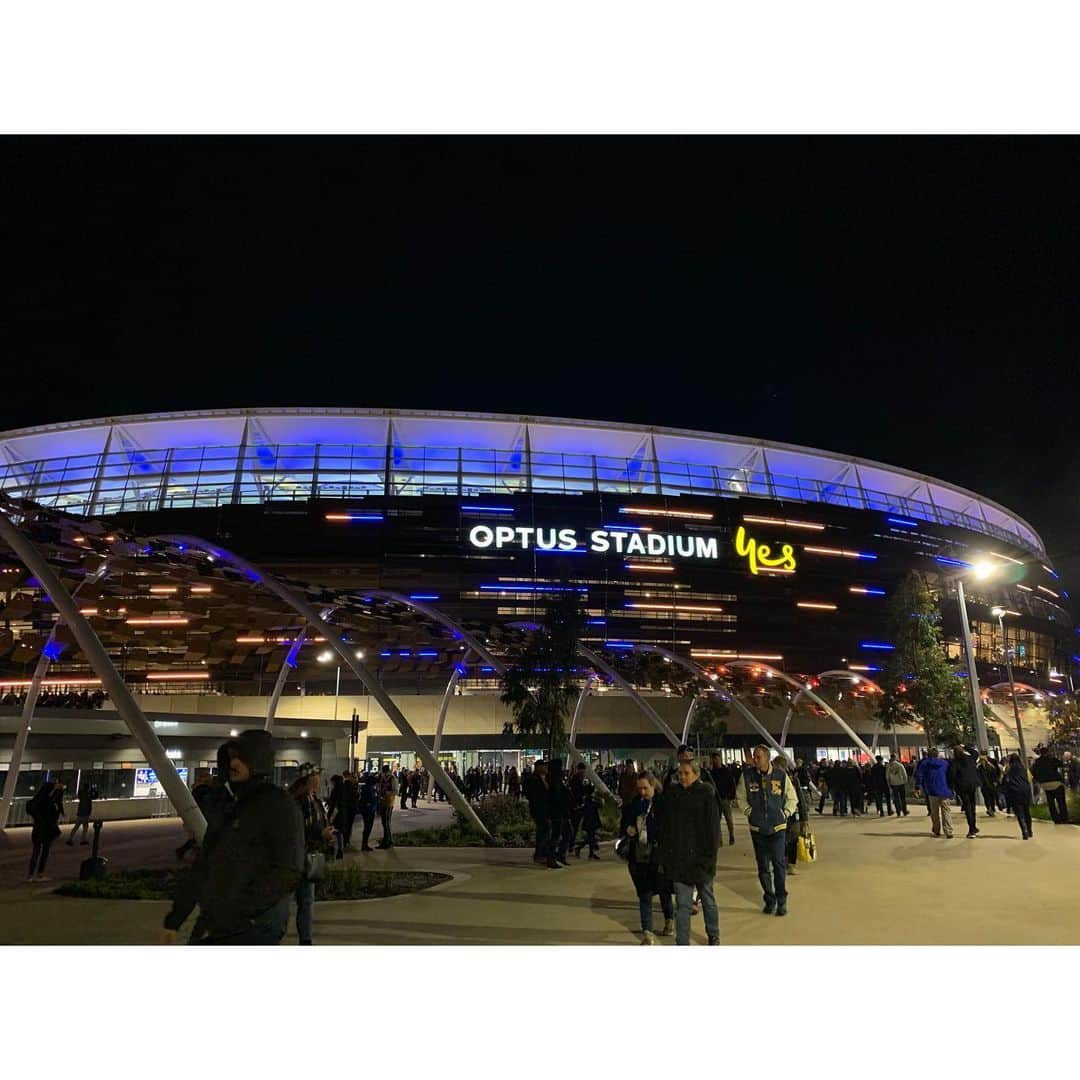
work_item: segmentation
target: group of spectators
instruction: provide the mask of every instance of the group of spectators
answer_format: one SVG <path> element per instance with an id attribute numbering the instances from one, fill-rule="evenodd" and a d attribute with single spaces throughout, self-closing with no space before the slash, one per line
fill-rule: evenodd
<path id="1" fill-rule="evenodd" d="M 92 692 L 85 689 L 81 691 L 54 691 L 46 689 L 40 692 L 36 703 L 37 707 L 46 708 L 101 709 L 106 699 L 105 693 L 99 689 Z M 27 691 L 9 691 L 0 698 L 0 705 L 21 707 L 25 703 L 27 696 Z"/>

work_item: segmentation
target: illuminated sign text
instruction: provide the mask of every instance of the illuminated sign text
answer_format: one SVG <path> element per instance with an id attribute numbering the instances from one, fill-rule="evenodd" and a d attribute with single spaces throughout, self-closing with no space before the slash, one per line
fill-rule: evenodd
<path id="1" fill-rule="evenodd" d="M 777 569 L 793 572 L 797 566 L 792 545 L 786 543 L 781 547 L 779 555 L 773 556 L 771 547 L 766 544 L 758 544 L 756 540 L 747 536 L 744 526 L 739 526 L 734 539 L 735 551 L 741 557 L 747 557 L 751 574 L 756 575 L 760 569 Z"/>

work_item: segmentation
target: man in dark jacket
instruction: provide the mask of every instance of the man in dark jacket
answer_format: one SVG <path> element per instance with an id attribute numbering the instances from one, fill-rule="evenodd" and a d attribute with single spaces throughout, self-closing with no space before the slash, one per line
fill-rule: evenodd
<path id="1" fill-rule="evenodd" d="M 1056 824 L 1069 822 L 1064 783 L 1062 777 L 1062 762 L 1045 747 L 1041 747 L 1036 750 L 1037 756 L 1031 771 L 1032 778 L 1046 794 L 1048 808 L 1052 821 Z"/>
<path id="2" fill-rule="evenodd" d="M 551 845 L 551 833 L 548 802 L 548 790 L 547 763 L 537 759 L 531 774 L 527 774 L 528 781 L 526 795 L 535 830 L 534 862 L 545 864 L 551 868 L 559 868 L 560 864 L 554 858 Z"/>
<path id="3" fill-rule="evenodd" d="M 716 869 L 716 859 L 721 837 L 720 811 L 714 789 L 702 783 L 700 768 L 696 761 L 681 761 L 678 767 L 678 783 L 664 790 L 662 797 L 660 857 L 664 875 L 673 881 L 676 895 L 676 945 L 689 945 L 691 913 L 695 888 L 701 903 L 709 945 L 719 945 L 719 921 L 713 886 Z"/>
<path id="4" fill-rule="evenodd" d="M 548 813 L 550 824 L 550 850 L 549 867 L 553 858 L 557 865 L 568 866 L 567 856 L 571 840 L 570 834 L 572 806 L 570 793 L 565 776 L 562 759 L 556 758 L 551 761 L 548 772 Z"/>
<path id="5" fill-rule="evenodd" d="M 571 845 L 576 846 L 577 836 L 582 823 L 586 795 L 592 790 L 592 785 L 588 778 L 585 762 L 578 762 L 569 782 L 570 798 L 571 796 L 570 827 Z"/>
<path id="6" fill-rule="evenodd" d="M 888 807 L 888 815 L 892 817 L 893 811 L 885 765 L 882 756 L 878 755 L 875 759 L 874 763 L 870 770 L 870 789 L 874 799 L 878 815 L 885 816 L 884 807 Z"/>
<path id="7" fill-rule="evenodd" d="M 977 756 L 960 745 L 956 745 L 953 751 L 953 757 L 949 765 L 948 776 L 949 785 L 954 791 L 966 817 L 968 825 L 967 838 L 976 838 L 979 833 L 977 826 L 975 796 L 981 785 L 981 779 L 977 765 Z"/>
<path id="8" fill-rule="evenodd" d="M 184 887 L 196 898 L 200 909 L 200 923 L 207 933 L 194 944 L 278 944 L 286 931 L 290 900 L 303 872 L 305 846 L 302 816 L 294 799 L 268 779 L 273 769 L 272 735 L 258 729 L 243 732 L 231 747 L 228 786 L 234 800 L 225 807 L 219 822 L 208 822 L 207 834 Z M 165 920 L 165 941 L 170 944 L 192 907 L 177 902 Z"/>

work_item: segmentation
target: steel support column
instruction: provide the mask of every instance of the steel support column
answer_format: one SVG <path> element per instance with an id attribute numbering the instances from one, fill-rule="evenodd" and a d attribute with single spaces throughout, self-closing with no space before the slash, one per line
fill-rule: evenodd
<path id="1" fill-rule="evenodd" d="M 294 643 L 290 646 L 275 685 L 268 707 L 264 730 L 268 732 L 272 732 L 277 708 L 286 683 L 289 671 L 295 668 L 295 659 L 306 638 L 307 628 L 303 627 L 300 631 Z"/>
<path id="2" fill-rule="evenodd" d="M 579 644 L 578 649 L 579 655 L 610 678 L 626 694 L 676 749 L 680 744 L 678 737 L 653 708 L 612 666 L 586 647 Z"/>
<path id="3" fill-rule="evenodd" d="M 75 601 L 45 557 L 13 523 L 4 512 L 0 512 L 0 537 L 36 577 L 76 639 L 77 644 L 101 680 L 115 707 L 149 764 L 153 768 L 174 808 L 197 840 L 201 841 L 206 829 L 206 821 L 185 783 L 181 779 L 147 719 L 135 701 L 100 640 L 86 618 L 80 613 Z"/>

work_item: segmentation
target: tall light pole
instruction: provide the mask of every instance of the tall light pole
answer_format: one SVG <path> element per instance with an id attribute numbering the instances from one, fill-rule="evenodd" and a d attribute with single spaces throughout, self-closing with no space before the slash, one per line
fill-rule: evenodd
<path id="1" fill-rule="evenodd" d="M 995 606 L 990 613 L 997 617 L 1002 638 L 1002 650 L 1005 661 L 1011 693 L 1014 716 L 1023 767 L 1026 772 L 1028 759 L 1024 734 L 1018 704 L 1016 689 L 1011 662 L 1011 654 L 1008 648 L 1003 620 L 1005 609 Z"/>
<path id="2" fill-rule="evenodd" d="M 983 713 L 975 657 L 967 611 L 962 577 L 957 575 L 957 586 L 962 635 L 968 669 L 968 682 L 972 697 L 977 745 L 980 751 L 988 752 L 989 744 L 985 720 Z M 993 574 L 994 566 L 988 561 L 980 561 L 973 565 L 972 572 L 977 580 L 985 580 Z"/>

